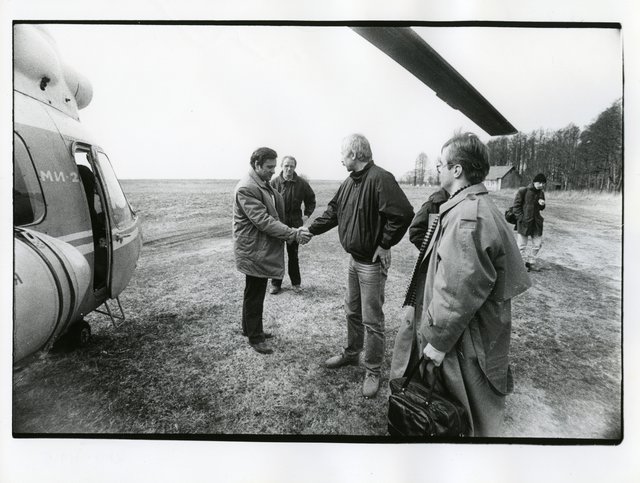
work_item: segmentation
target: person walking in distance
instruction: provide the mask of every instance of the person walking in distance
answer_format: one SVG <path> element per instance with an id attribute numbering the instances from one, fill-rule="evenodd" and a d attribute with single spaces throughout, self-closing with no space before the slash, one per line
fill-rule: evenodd
<path id="1" fill-rule="evenodd" d="M 528 270 L 538 271 L 539 267 L 537 261 L 537 257 L 542 245 L 543 224 L 544 220 L 540 212 L 545 209 L 545 200 L 544 189 L 546 185 L 546 177 L 543 173 L 539 173 L 533 179 L 532 183 L 524 189 L 519 190 L 515 197 L 513 209 L 517 219 L 516 227 L 517 231 L 517 243 L 522 257 Z M 531 246 L 529 247 L 529 241 L 531 241 Z"/>

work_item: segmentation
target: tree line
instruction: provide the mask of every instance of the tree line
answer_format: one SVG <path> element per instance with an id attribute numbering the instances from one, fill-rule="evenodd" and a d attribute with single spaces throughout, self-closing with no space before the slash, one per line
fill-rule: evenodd
<path id="1" fill-rule="evenodd" d="M 573 124 L 555 131 L 540 129 L 527 134 L 523 133 L 495 138 L 487 143 L 490 153 L 491 164 L 500 166 L 512 165 L 522 177 L 523 182 L 529 182 L 539 171 L 546 175 L 548 182 L 558 183 L 562 189 L 579 190 L 584 189 L 619 192 L 622 188 L 623 178 L 622 134 L 622 100 L 618 100 L 600 114 L 595 121 L 582 130 Z"/>
<path id="2" fill-rule="evenodd" d="M 573 124 L 558 130 L 539 129 L 528 134 L 520 132 L 514 135 L 497 137 L 486 143 L 490 153 L 490 165 L 503 166 L 512 165 L 520 175 L 523 184 L 530 182 L 537 173 L 545 173 L 549 184 L 555 182 L 561 189 L 578 190 L 584 189 L 617 192 L 621 191 L 623 182 L 622 132 L 622 101 L 617 100 L 597 117 L 595 121 L 582 130 Z M 415 162 L 415 168 L 400 177 L 399 182 L 413 185 L 438 184 L 438 177 L 434 167 L 428 168 L 428 159 L 425 153 L 420 153 Z"/>

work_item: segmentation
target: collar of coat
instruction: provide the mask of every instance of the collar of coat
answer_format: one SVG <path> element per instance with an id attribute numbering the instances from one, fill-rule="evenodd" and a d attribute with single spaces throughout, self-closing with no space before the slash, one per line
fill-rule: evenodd
<path id="1" fill-rule="evenodd" d="M 259 186 L 264 188 L 269 191 L 271 191 L 271 187 L 268 182 L 265 181 L 260 178 L 257 174 L 254 169 L 250 169 L 249 175 L 254 181 Z"/>
<path id="2" fill-rule="evenodd" d="M 440 216 L 442 216 L 451 209 L 456 206 L 470 195 L 484 194 L 488 194 L 488 191 L 483 183 L 477 183 L 469 187 L 457 194 L 454 198 L 450 199 L 444 203 L 440 207 Z"/>
<path id="3" fill-rule="evenodd" d="M 282 171 L 279 175 L 283 182 L 296 182 L 298 177 L 296 172 L 294 171 L 291 179 L 287 179 L 284 177 Z"/>
<path id="4" fill-rule="evenodd" d="M 362 170 L 356 172 L 352 172 L 351 171 L 350 176 L 355 182 L 359 182 L 365 175 L 368 171 L 374 164 L 373 160 L 372 160 L 365 165 Z"/>

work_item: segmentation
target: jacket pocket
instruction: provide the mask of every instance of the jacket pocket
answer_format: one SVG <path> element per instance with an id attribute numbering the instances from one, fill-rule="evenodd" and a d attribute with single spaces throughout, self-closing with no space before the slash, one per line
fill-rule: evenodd
<path id="1" fill-rule="evenodd" d="M 261 237 L 257 236 L 237 236 L 235 240 L 235 249 L 237 254 L 244 257 L 253 258 L 257 256 L 261 248 Z"/>

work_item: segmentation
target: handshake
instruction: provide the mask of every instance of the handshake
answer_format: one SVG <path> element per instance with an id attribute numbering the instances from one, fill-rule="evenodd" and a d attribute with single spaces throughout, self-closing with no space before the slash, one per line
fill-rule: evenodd
<path id="1" fill-rule="evenodd" d="M 307 244 L 311 239 L 313 236 L 309 231 L 307 227 L 302 226 L 302 227 L 296 229 L 295 240 L 297 242 L 301 245 Z"/>

